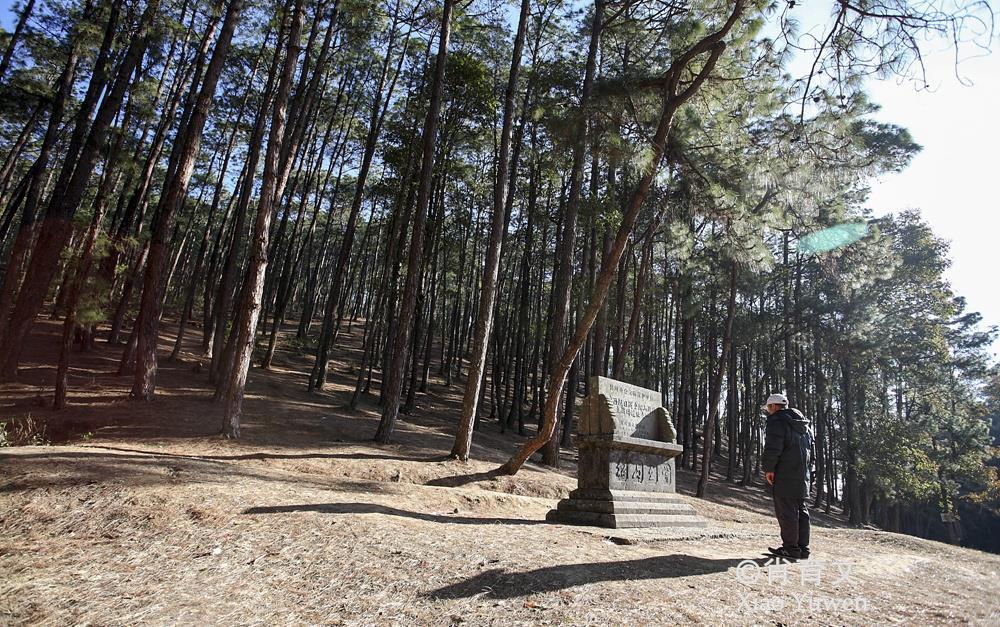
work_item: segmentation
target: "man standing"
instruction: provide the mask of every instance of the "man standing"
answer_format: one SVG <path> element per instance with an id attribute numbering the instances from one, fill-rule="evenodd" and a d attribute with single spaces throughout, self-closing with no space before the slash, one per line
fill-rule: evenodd
<path id="1" fill-rule="evenodd" d="M 768 484 L 772 485 L 775 512 L 780 528 L 782 547 L 768 550 L 776 556 L 794 559 L 809 559 L 810 521 L 807 502 L 810 492 L 814 439 L 806 419 L 800 411 L 788 407 L 788 398 L 782 394 L 771 394 L 761 409 L 767 413 L 766 436 L 762 462 Z"/>

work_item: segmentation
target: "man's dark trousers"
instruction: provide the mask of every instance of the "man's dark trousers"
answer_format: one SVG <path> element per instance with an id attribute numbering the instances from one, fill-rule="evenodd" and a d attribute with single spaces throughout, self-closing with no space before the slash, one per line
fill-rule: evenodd
<path id="1" fill-rule="evenodd" d="M 793 549 L 797 547 L 808 552 L 810 537 L 810 516 L 806 503 L 806 499 L 777 496 L 773 496 L 776 517 L 779 522 L 782 545 L 786 548 Z"/>

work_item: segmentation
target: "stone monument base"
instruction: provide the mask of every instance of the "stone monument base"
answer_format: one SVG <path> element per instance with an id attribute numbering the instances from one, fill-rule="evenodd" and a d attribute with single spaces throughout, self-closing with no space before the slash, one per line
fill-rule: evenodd
<path id="1" fill-rule="evenodd" d="M 637 491 L 633 490 L 608 490 L 579 488 L 571 492 L 569 497 L 560 501 L 556 509 L 550 510 L 546 517 L 548 522 L 594 526 L 619 529 L 625 528 L 668 527 L 701 528 L 707 526 L 707 521 L 696 514 L 695 509 L 675 493 Z"/>

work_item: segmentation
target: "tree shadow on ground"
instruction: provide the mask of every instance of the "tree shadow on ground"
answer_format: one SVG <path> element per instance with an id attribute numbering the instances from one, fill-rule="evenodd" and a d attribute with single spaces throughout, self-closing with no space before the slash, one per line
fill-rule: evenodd
<path id="1" fill-rule="evenodd" d="M 278 469 L 230 463 L 226 460 L 167 454 L 76 451 L 67 451 L 55 447 L 36 453 L 18 452 L 10 456 L 0 448 L 0 466 L 5 472 L 0 472 L 0 494 L 20 492 L 35 489 L 54 489 L 86 485 L 115 485 L 148 486 L 194 484 L 230 484 L 234 478 L 361 494 L 392 493 L 396 488 L 396 484 L 372 480 L 305 474 L 290 474 Z"/>
<path id="2" fill-rule="evenodd" d="M 480 595 L 485 598 L 506 599 L 556 591 L 593 583 L 611 581 L 660 579 L 702 575 L 726 571 L 744 561 L 736 558 L 711 559 L 681 554 L 673 554 L 635 560 L 557 565 L 524 572 L 509 572 L 502 569 L 494 569 L 480 573 L 468 579 L 428 592 L 425 596 L 436 599 L 452 599 L 469 598 Z"/>
<path id="3" fill-rule="evenodd" d="M 229 455 L 190 455 L 148 450 L 98 445 L 88 445 L 88 448 L 93 448 L 132 453 L 144 454 L 156 457 L 165 457 L 194 460 L 213 461 L 269 460 L 322 459 L 365 459 L 426 462 L 445 461 L 446 457 L 439 455 L 415 455 L 366 453 L 356 452 L 334 453 L 275 453 L 263 452 Z"/>
<path id="4" fill-rule="evenodd" d="M 439 487 L 460 487 L 474 482 L 498 478 L 501 475 L 496 468 L 489 471 L 456 475 L 438 478 L 427 481 L 424 485 Z"/>
<path id="5" fill-rule="evenodd" d="M 489 517 L 475 517 L 452 515 L 431 514 L 410 511 L 372 503 L 322 503 L 320 504 L 304 504 L 277 506 L 262 506 L 247 508 L 241 513 L 247 515 L 270 514 L 297 512 L 315 512 L 329 514 L 379 514 L 404 517 L 436 523 L 471 524 L 490 525 L 494 524 L 513 525 L 525 525 L 548 524 L 541 520 L 516 519 Z"/>

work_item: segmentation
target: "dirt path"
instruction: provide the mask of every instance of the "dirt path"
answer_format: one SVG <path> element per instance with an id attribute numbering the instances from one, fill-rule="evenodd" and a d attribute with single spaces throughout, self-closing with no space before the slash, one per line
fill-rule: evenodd
<path id="1" fill-rule="evenodd" d="M 331 389 L 320 395 L 305 394 L 300 358 L 284 355 L 272 372 L 254 371 L 247 399 L 243 441 L 229 442 L 216 438 L 218 409 L 206 400 L 207 388 L 196 358 L 163 367 L 158 401 L 147 405 L 124 401 L 128 380 L 108 374 L 116 350 L 105 348 L 74 360 L 74 410 L 57 415 L 36 403 L 51 374 L 40 348 L 19 384 L 0 388 L 0 418 L 31 413 L 88 432 L 88 441 L 61 446 L 0 449 L 0 623 L 87 624 L 545 624 L 1000 624 L 1000 557 L 892 533 L 845 528 L 836 518 L 817 516 L 813 560 L 790 566 L 765 565 L 760 550 L 777 539 L 765 492 L 714 483 L 710 500 L 689 499 L 711 525 L 703 532 L 626 531 L 552 525 L 541 522 L 555 501 L 574 487 L 572 452 L 559 472 L 528 466 L 514 478 L 486 476 L 519 442 L 488 427 L 477 436 L 474 463 L 445 462 L 459 389 L 433 386 L 416 413 L 400 424 L 395 445 L 379 448 L 368 443 L 379 414 L 370 398 L 355 413 L 343 409 L 353 382 L 346 367 L 334 367 Z M 682 493 L 693 480 L 680 473 Z"/>

